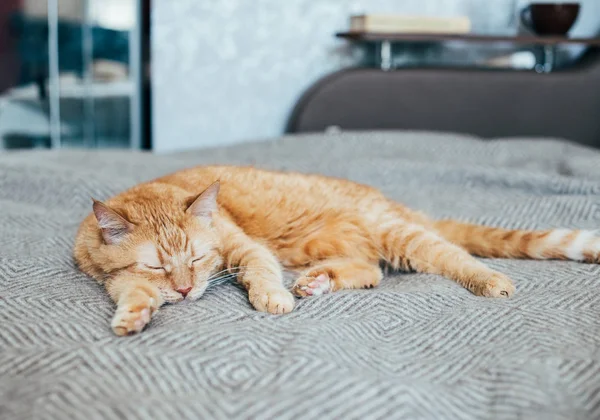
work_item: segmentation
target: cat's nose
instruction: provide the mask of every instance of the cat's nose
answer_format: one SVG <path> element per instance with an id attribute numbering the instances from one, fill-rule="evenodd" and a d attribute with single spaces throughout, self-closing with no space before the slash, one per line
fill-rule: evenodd
<path id="1" fill-rule="evenodd" d="M 180 288 L 176 289 L 177 292 L 183 295 L 184 299 L 190 291 L 191 291 L 192 287 L 188 287 L 186 288 Z"/>

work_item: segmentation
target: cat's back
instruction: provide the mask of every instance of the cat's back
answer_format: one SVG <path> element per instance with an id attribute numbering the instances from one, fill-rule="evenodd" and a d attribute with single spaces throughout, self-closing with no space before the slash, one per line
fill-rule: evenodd
<path id="1" fill-rule="evenodd" d="M 259 206 L 264 210 L 264 205 L 300 205 L 305 208 L 309 205 L 313 204 L 323 208 L 330 207 L 344 207 L 348 205 L 353 207 L 358 202 L 382 198 L 381 193 L 375 189 L 368 186 L 342 179 L 312 174 L 306 174 L 295 172 L 285 172 L 266 170 L 243 166 L 199 166 L 174 173 L 161 178 L 156 181 L 177 186 L 195 194 L 200 192 L 216 180 L 221 181 L 220 204 L 228 208 L 235 208 L 239 204 L 252 207 Z"/>
<path id="2" fill-rule="evenodd" d="M 199 193 L 216 180 L 220 180 L 221 187 L 218 199 L 219 204 L 248 235 L 259 238 L 272 249 L 286 266 L 302 266 L 329 251 L 337 255 L 351 255 L 357 252 L 364 254 L 370 252 L 370 236 L 369 219 L 375 220 L 378 214 L 388 203 L 379 191 L 373 188 L 341 179 L 290 172 L 277 172 L 246 167 L 224 166 L 191 168 L 162 178 L 157 181 L 174 185 L 194 193 Z"/>
<path id="3" fill-rule="evenodd" d="M 267 233 L 274 234 L 274 226 L 290 226 L 292 223 L 307 229 L 329 223 L 358 219 L 371 209 L 386 202 L 381 193 L 373 188 L 346 180 L 329 177 L 291 172 L 281 172 L 258 169 L 250 167 L 226 166 L 204 166 L 181 171 L 157 180 L 174 185 L 194 193 L 199 193 L 214 181 L 220 180 L 219 205 L 228 211 L 239 225 L 254 236 L 263 236 Z"/>

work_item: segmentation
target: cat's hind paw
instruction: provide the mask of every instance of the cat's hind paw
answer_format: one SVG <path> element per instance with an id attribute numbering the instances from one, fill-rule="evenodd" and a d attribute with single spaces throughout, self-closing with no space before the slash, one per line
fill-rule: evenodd
<path id="1" fill-rule="evenodd" d="M 318 296 L 327 293 L 331 292 L 331 284 L 330 279 L 328 275 L 323 273 L 315 277 L 309 276 L 303 276 L 298 279 L 292 289 L 292 291 L 295 295 L 299 297 Z"/>
<path id="2" fill-rule="evenodd" d="M 510 298 L 514 293 L 515 287 L 510 279 L 503 275 L 498 273 L 487 278 L 482 282 L 478 286 L 474 291 L 475 294 L 480 296 L 496 298 Z"/>

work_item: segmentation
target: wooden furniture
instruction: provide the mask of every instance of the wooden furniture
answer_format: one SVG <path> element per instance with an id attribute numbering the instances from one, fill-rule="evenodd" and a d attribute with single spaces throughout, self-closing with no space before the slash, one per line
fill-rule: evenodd
<path id="1" fill-rule="evenodd" d="M 518 45 L 543 46 L 543 63 L 536 67 L 536 71 L 547 73 L 554 69 L 554 59 L 557 45 L 574 44 L 600 47 L 600 38 L 572 38 L 552 36 L 531 36 L 527 35 L 511 36 L 502 36 L 467 34 L 417 34 L 393 33 L 338 32 L 336 36 L 353 42 L 374 44 L 377 46 L 379 67 L 384 70 L 392 70 L 392 44 L 409 43 L 436 44 L 451 41 L 459 41 L 473 43 L 512 43 Z"/>

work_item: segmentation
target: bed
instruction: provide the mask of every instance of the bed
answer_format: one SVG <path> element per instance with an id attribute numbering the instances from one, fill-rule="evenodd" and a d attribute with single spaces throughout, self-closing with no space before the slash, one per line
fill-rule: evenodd
<path id="1" fill-rule="evenodd" d="M 62 418 L 114 419 L 233 418 L 271 419 L 304 418 L 493 419 L 588 419 L 600 418 L 600 265 L 552 261 L 487 260 L 488 265 L 511 276 L 518 290 L 509 301 L 480 298 L 440 276 L 390 272 L 376 290 L 345 291 L 298 301 L 295 311 L 283 317 L 254 312 L 243 290 L 232 283 L 212 287 L 198 303 L 165 306 L 141 335 L 116 338 L 108 327 L 115 307 L 96 283 L 76 270 L 70 253 L 78 224 L 91 208 L 90 196 L 103 199 L 141 181 L 197 164 L 232 163 L 339 176 L 376 186 L 390 197 L 434 215 L 512 228 L 598 228 L 600 224 L 600 150 L 559 139 L 520 137 L 483 139 L 474 135 L 404 130 L 335 131 L 291 134 L 278 139 L 177 155 L 160 156 L 139 152 L 94 151 L 12 152 L 0 156 L 0 419 Z"/>

